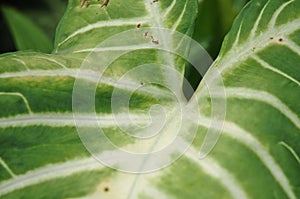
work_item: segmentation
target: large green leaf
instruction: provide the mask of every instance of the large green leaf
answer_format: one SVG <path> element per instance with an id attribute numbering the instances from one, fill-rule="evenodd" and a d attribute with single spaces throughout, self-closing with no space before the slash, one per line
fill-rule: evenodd
<path id="1" fill-rule="evenodd" d="M 145 32 L 137 27 L 138 23 L 143 27 L 171 28 L 191 36 L 193 31 L 193 22 L 196 16 L 197 8 L 197 2 L 192 0 L 182 1 L 170 1 L 153 3 L 146 1 L 116 1 L 110 2 L 108 7 L 100 9 L 100 4 L 92 1 L 88 8 L 81 8 L 81 3 L 76 0 L 70 1 L 65 15 L 57 30 L 55 54 L 50 55 L 38 53 L 13 53 L 4 55 L 0 58 L 2 63 L 0 79 L 1 99 L 1 156 L 1 196 L 9 198 L 16 198 L 21 197 L 30 198 L 35 197 L 60 198 L 81 197 L 85 195 L 91 195 L 98 190 L 100 195 L 106 193 L 103 186 L 107 186 L 113 190 L 112 183 L 123 185 L 122 178 L 130 182 L 134 182 L 138 176 L 129 174 L 116 173 L 111 169 L 105 168 L 90 156 L 78 137 L 72 113 L 72 95 L 74 82 L 80 67 L 87 55 L 105 39 L 120 32 L 133 29 L 141 37 L 141 41 L 154 47 L 159 46 L 152 42 L 150 36 L 155 36 L 155 41 L 159 38 L 159 43 L 170 48 L 178 43 L 173 42 L 169 43 L 160 38 L 162 32 L 149 32 L 147 39 L 143 36 Z M 138 142 L 126 134 L 115 124 L 111 107 L 111 97 L 114 90 L 119 89 L 120 96 L 131 94 L 136 86 L 144 84 L 145 88 L 134 93 L 130 100 L 130 116 L 142 124 L 149 122 L 148 109 L 155 104 L 160 104 L 169 110 L 173 110 L 174 95 L 161 86 L 168 86 L 180 97 L 180 101 L 186 102 L 183 96 L 181 88 L 182 76 L 172 76 L 161 66 L 165 64 L 172 65 L 179 74 L 184 74 L 184 62 L 173 55 L 153 49 L 140 50 L 137 45 L 135 50 L 117 59 L 104 74 L 102 79 L 96 89 L 96 112 L 103 122 L 102 127 L 108 137 L 120 146 L 128 145 L 135 146 L 146 144 Z M 121 76 L 138 65 L 160 62 L 161 68 L 153 72 L 153 76 L 162 80 L 161 85 L 153 85 L 149 79 L 139 80 L 138 76 L 118 82 Z M 102 68 L 82 71 L 84 75 L 83 81 L 88 87 L 96 82 L 95 73 Z M 92 114 L 81 113 L 80 117 L 83 122 L 80 127 L 94 129 Z M 124 188 L 122 195 L 143 194 L 141 189 L 136 189 L 135 193 L 130 191 L 135 183 L 129 183 Z M 103 56 L 114 53 L 108 50 L 103 52 Z M 39 186 L 40 193 L 30 191 Z M 55 191 L 51 193 L 44 191 L 49 189 L 49 185 Z M 129 44 L 124 44 L 125 51 Z M 125 120 L 122 125 L 128 126 Z M 117 107 L 122 110 L 122 104 Z M 82 100 L 86 100 L 83 95 Z M 106 185 L 110 181 L 111 185 Z"/>
<path id="2" fill-rule="evenodd" d="M 3 55 L 0 59 L 0 102 L 1 106 L 0 133 L 0 195 L 5 198 L 196 198 L 300 198 L 299 164 L 300 110 L 297 101 L 300 97 L 298 64 L 300 59 L 299 41 L 300 23 L 300 1 L 278 1 L 255 0 L 248 4 L 236 20 L 225 40 L 221 53 L 189 102 L 184 99 L 182 92 L 184 61 L 177 56 L 158 50 L 158 45 L 170 50 L 183 42 L 174 35 L 169 35 L 162 29 L 136 29 L 137 24 L 147 27 L 171 28 L 191 37 L 197 10 L 197 0 L 153 2 L 149 1 L 110 1 L 108 7 L 100 9 L 98 4 L 92 2 L 88 8 L 80 8 L 80 1 L 69 1 L 68 9 L 57 30 L 54 55 L 36 53 L 14 53 Z M 97 140 L 97 121 L 105 133 L 97 144 L 101 146 L 96 157 L 110 155 L 113 163 L 118 161 L 113 150 L 106 148 L 105 135 L 118 147 L 139 152 L 151 152 L 169 144 L 178 132 L 187 136 L 179 136 L 178 149 L 193 139 L 193 130 L 198 132 L 193 144 L 184 155 L 170 166 L 148 174 L 135 174 L 120 172 L 101 165 L 88 153 L 78 137 L 77 130 L 91 133 L 90 144 Z M 126 135 L 150 123 L 149 111 L 153 123 L 168 119 L 158 136 L 142 140 Z M 150 30 L 160 44 L 153 44 L 149 39 L 142 39 L 145 30 Z M 219 132 L 223 132 L 210 154 L 202 160 L 198 159 L 200 149 L 205 155 L 217 140 Z M 100 57 L 100 64 L 93 68 L 85 68 L 93 56 Z M 113 56 L 119 55 L 103 73 L 101 66 Z M 144 163 L 127 161 L 129 166 L 145 166 L 150 155 L 146 155 Z M 144 68 L 136 74 L 127 73 L 156 62 L 159 66 Z M 131 29 L 131 36 L 124 40 L 120 32 Z M 87 103 L 94 100 L 96 105 L 83 109 Z M 156 160 L 171 158 L 169 154 L 164 154 Z M 128 104 L 123 104 L 122 99 L 131 96 Z M 129 105 L 131 121 L 125 116 Z M 141 49 L 139 43 L 150 45 Z M 166 114 L 157 113 L 163 107 Z M 185 47 L 189 48 L 189 42 L 184 42 Z M 98 121 L 93 115 L 95 109 Z M 106 41 L 112 34 L 116 36 Z M 94 90 L 95 97 L 89 95 Z M 99 72 L 102 77 L 98 83 Z M 165 65 L 174 67 L 169 70 Z"/>
<path id="3" fill-rule="evenodd" d="M 220 55 L 213 65 L 221 73 L 223 84 L 215 83 L 216 88 L 211 94 L 213 98 L 218 99 L 222 98 L 222 92 L 226 92 L 227 108 L 225 122 L 221 121 L 215 127 L 207 125 L 204 118 L 200 125 L 212 128 L 222 129 L 222 136 L 210 156 L 215 159 L 229 173 L 237 186 L 230 186 L 237 189 L 231 193 L 239 194 L 238 198 L 245 196 L 252 198 L 300 198 L 299 186 L 300 166 L 299 161 L 300 111 L 299 102 L 300 94 L 299 83 L 300 39 L 299 35 L 300 25 L 300 1 L 295 0 L 289 1 L 274 1 L 260 0 L 249 3 L 235 21 L 231 30 L 225 39 Z M 199 102 L 200 108 L 207 99 L 200 92 L 206 89 L 203 84 L 199 89 L 199 97 L 204 98 Z M 212 81 L 216 78 L 214 73 L 208 73 L 205 77 L 206 81 Z M 209 109 L 203 108 L 202 113 L 209 116 Z"/>

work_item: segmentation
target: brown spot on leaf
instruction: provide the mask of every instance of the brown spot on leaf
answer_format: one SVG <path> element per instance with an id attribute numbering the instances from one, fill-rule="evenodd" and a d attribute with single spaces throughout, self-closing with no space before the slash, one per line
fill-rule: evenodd
<path id="1" fill-rule="evenodd" d="M 135 26 L 138 28 L 141 28 L 141 23 L 139 23 Z"/>
<path id="2" fill-rule="evenodd" d="M 152 37 L 151 35 L 152 43 L 158 45 L 159 43 L 159 41 L 154 39 L 153 35 Z"/>
<path id="3" fill-rule="evenodd" d="M 145 38 L 147 38 L 148 34 L 148 32 L 145 32 L 144 35 Z"/>
<path id="4" fill-rule="evenodd" d="M 283 38 L 279 38 L 278 40 L 279 42 L 283 42 L 284 41 Z"/>
<path id="5" fill-rule="evenodd" d="M 109 187 L 104 187 L 103 191 L 105 192 L 109 192 Z"/>
<path id="6" fill-rule="evenodd" d="M 109 0 L 105 0 L 103 4 L 100 6 L 101 8 L 106 7 L 108 6 Z"/>

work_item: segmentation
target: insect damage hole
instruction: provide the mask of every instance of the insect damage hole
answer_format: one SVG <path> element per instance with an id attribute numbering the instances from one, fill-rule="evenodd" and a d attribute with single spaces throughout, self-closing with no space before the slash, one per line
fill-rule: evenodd
<path id="1" fill-rule="evenodd" d="M 136 28 L 141 28 L 142 24 L 141 26 L 141 23 L 138 23 L 136 26 Z"/>
<path id="2" fill-rule="evenodd" d="M 108 188 L 107 186 L 103 188 L 103 191 L 107 193 L 108 192 L 110 191 L 109 186 Z"/>
<path id="3" fill-rule="evenodd" d="M 283 38 L 279 38 L 278 41 L 279 43 L 280 41 L 280 43 L 284 41 L 284 39 Z"/>
<path id="4" fill-rule="evenodd" d="M 151 36 L 152 43 L 158 45 L 159 43 L 159 41 L 154 39 L 154 38 L 155 37 Z"/>
<path id="5" fill-rule="evenodd" d="M 144 36 L 146 39 L 148 37 L 148 33 L 150 32 L 146 32 L 145 31 Z"/>

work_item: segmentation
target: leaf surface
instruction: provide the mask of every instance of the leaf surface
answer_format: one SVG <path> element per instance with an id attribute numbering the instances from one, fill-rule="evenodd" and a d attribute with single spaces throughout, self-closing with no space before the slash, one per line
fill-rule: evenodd
<path id="1" fill-rule="evenodd" d="M 138 197 L 142 195 L 152 195 L 152 190 L 157 192 L 158 197 L 163 194 L 154 187 L 145 192 L 143 187 L 134 188 L 138 176 L 131 174 L 123 174 L 107 168 L 97 162 L 86 150 L 79 138 L 77 133 L 72 111 L 72 94 L 75 80 L 80 71 L 83 75 L 81 79 L 87 88 L 97 85 L 95 94 L 96 98 L 95 110 L 106 136 L 119 147 L 126 146 L 133 148 L 145 145 L 151 147 L 154 140 L 147 142 L 138 142 L 123 132 L 121 128 L 132 124 L 126 120 L 122 120 L 122 110 L 127 107 L 123 104 L 117 104 L 118 114 L 121 118 L 122 123 L 119 127 L 115 122 L 111 107 L 111 99 L 114 90 L 119 90 L 119 97 L 134 93 L 130 100 L 130 116 L 138 125 L 144 125 L 149 123 L 148 111 L 152 105 L 160 104 L 169 111 L 173 111 L 175 100 L 173 94 L 162 86 L 171 86 L 180 97 L 181 103 L 186 103 L 181 90 L 182 77 L 177 75 L 175 80 L 170 78 L 170 74 L 164 73 L 163 64 L 178 63 L 171 66 L 180 74 L 184 73 L 184 62 L 172 55 L 152 49 L 140 50 L 138 46 L 134 46 L 134 50 L 118 58 L 104 73 L 100 82 L 98 82 L 99 68 L 92 70 L 79 70 L 85 59 L 99 44 L 109 37 L 122 31 L 134 29 L 142 42 L 155 47 L 149 35 L 147 39 L 143 38 L 145 32 L 136 27 L 139 23 L 143 27 L 171 28 L 188 35 L 193 34 L 193 20 L 196 16 L 197 1 L 170 1 L 155 3 L 148 1 L 134 2 L 136 1 L 113 1 L 105 8 L 100 9 L 100 3 L 93 2 L 86 8 L 81 7 L 80 1 L 70 1 L 66 12 L 57 30 L 55 53 L 51 54 L 17 52 L 1 56 L 0 92 L 1 98 L 1 144 L 1 196 L 5 198 L 31 198 L 35 195 L 48 198 L 107 197 L 111 198 Z M 161 86 L 153 85 L 150 81 L 152 77 L 141 81 L 137 75 L 118 81 L 127 71 L 132 70 L 136 65 L 161 63 L 161 68 L 153 72 L 152 76 L 163 80 Z M 84 112 L 79 114 L 82 128 L 96 129 L 92 113 Z M 167 43 L 159 38 L 164 36 L 159 31 L 151 34 L 162 44 L 170 48 L 177 43 L 171 41 Z M 128 42 L 118 46 L 126 50 L 129 46 Z M 102 56 L 114 54 L 108 50 L 104 50 Z M 85 96 L 83 95 L 79 104 L 85 104 Z M 137 86 L 145 85 L 144 89 L 134 90 Z M 50 188 L 57 191 L 51 193 L 45 192 Z M 120 192 L 124 180 L 128 182 Z M 37 187 L 41 190 L 38 194 L 34 191 Z"/>
<path id="2" fill-rule="evenodd" d="M 140 23 L 147 27 L 171 28 L 191 37 L 196 14 L 196 1 L 160 1 L 156 3 L 149 1 L 117 1 L 111 1 L 106 9 L 100 9 L 98 4 L 92 2 L 88 8 L 80 8 L 80 1 L 70 1 L 66 13 L 58 27 L 54 54 L 28 53 L 21 52 L 4 55 L 0 58 L 0 103 L 2 108 L 0 123 L 0 178 L 0 195 L 4 198 L 32 198 L 37 196 L 44 198 L 206 198 L 299 198 L 299 130 L 300 126 L 299 91 L 299 53 L 300 1 L 277 1 L 255 0 L 248 4 L 237 18 L 225 40 L 221 52 L 190 101 L 186 102 L 182 94 L 182 85 L 185 62 L 177 56 L 152 48 L 144 49 L 136 48 L 129 42 L 140 42 L 155 46 L 151 40 L 142 40 L 144 32 L 135 26 Z M 178 147 L 191 140 L 189 132 L 197 130 L 197 134 L 192 145 L 181 158 L 168 167 L 146 174 L 132 174 L 116 171 L 100 164 L 89 153 L 82 144 L 77 134 L 80 129 L 96 132 L 99 124 L 103 130 L 102 142 L 95 143 L 105 147 L 99 149 L 100 156 L 109 152 L 113 163 L 115 156 L 114 151 L 106 148 L 105 136 L 118 147 L 137 152 L 147 152 L 160 149 L 174 139 L 175 133 L 185 132 L 178 143 Z M 147 140 L 140 140 L 127 134 L 145 125 L 165 119 L 160 117 L 162 106 L 167 119 L 165 125 L 161 130 L 161 135 Z M 86 57 L 96 51 L 100 57 L 101 64 L 106 63 L 106 59 L 130 48 L 134 50 L 117 58 L 104 72 L 98 67 L 84 71 L 82 66 L 86 64 Z M 171 49 L 179 41 L 174 37 L 164 38 L 163 31 L 151 32 L 164 48 Z M 125 41 L 121 40 L 117 43 L 104 42 L 111 36 L 129 29 L 134 29 L 135 33 Z M 142 69 L 141 73 L 126 76 L 128 71 L 134 71 L 139 65 L 158 63 L 157 70 Z M 94 99 L 95 104 L 96 121 L 92 111 L 81 108 Z M 206 158 L 199 160 L 199 149 L 210 152 Z M 166 65 L 171 66 L 179 76 L 166 73 Z M 209 151 L 211 145 L 207 141 L 216 141 L 219 132 L 222 132 L 213 150 Z M 112 106 L 114 93 L 117 89 L 117 103 Z M 131 96 L 128 104 L 121 103 L 124 97 Z M 76 93 L 78 78 L 83 89 Z M 175 154 L 160 156 L 157 160 L 170 158 Z M 74 118 L 74 88 L 76 99 L 75 125 Z M 141 162 L 127 161 L 128 165 L 136 166 Z M 95 97 L 88 98 L 89 91 L 94 89 Z M 130 120 L 124 116 L 129 106 Z M 160 79 L 159 85 L 150 82 Z M 89 141 L 93 144 L 95 134 Z M 150 155 L 145 157 L 145 162 L 150 159 Z M 99 72 L 102 77 L 99 82 Z M 184 111 L 180 114 L 182 106 Z"/>
<path id="3" fill-rule="evenodd" d="M 245 195 L 240 195 L 235 198 L 255 198 L 259 197 L 268 198 L 299 198 L 299 181 L 297 177 L 300 173 L 299 156 L 299 145 L 300 109 L 298 101 L 300 96 L 299 81 L 299 63 L 300 57 L 299 44 L 299 32 L 300 24 L 299 17 L 300 1 L 295 0 L 289 1 L 264 1 L 260 0 L 249 3 L 235 21 L 231 30 L 225 39 L 220 54 L 212 68 L 217 69 L 221 75 L 223 84 L 215 83 L 215 88 L 210 97 L 205 98 L 201 91 L 205 90 L 203 82 L 198 91 L 198 95 L 203 97 L 199 102 L 200 106 L 205 104 L 204 100 L 212 98 L 216 100 L 223 98 L 222 92 L 226 92 L 226 120 L 209 127 L 223 130 L 220 140 L 210 155 L 225 169 L 229 172 Z M 205 81 L 212 82 L 216 79 L 216 73 L 210 72 L 205 77 Z M 210 115 L 210 107 L 201 109 L 206 117 Z M 200 124 L 208 127 L 204 119 Z"/>

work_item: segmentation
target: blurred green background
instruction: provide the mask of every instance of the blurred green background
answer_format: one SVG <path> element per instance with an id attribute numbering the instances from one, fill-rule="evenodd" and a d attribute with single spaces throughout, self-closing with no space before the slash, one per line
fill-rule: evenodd
<path id="1" fill-rule="evenodd" d="M 36 50 L 46 52 L 51 52 L 52 48 L 55 31 L 57 25 L 65 10 L 67 4 L 67 0 L 0 0 L 1 13 L 0 16 L 0 53 L 10 52 L 18 50 Z M 32 30 L 29 33 L 28 30 Z"/>

